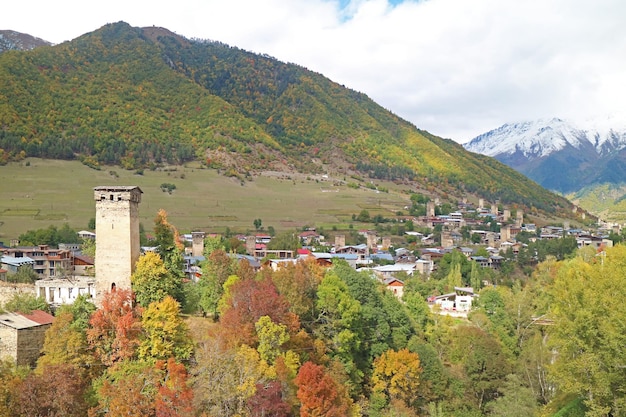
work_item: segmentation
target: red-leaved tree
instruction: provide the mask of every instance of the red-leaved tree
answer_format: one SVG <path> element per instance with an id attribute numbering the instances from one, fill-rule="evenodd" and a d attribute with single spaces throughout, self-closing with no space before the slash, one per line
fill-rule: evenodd
<path id="1" fill-rule="evenodd" d="M 268 277 L 261 280 L 253 280 L 247 279 L 238 281 L 230 290 L 230 298 L 228 302 L 228 307 L 221 320 L 223 335 L 228 342 L 230 346 L 237 346 L 241 344 L 246 344 L 250 346 L 255 346 L 257 342 L 255 323 L 263 316 L 269 316 L 273 322 L 286 325 L 289 332 L 293 334 L 299 329 L 300 325 L 297 315 L 291 313 L 289 304 L 285 297 L 279 294 L 273 282 Z"/>
<path id="2" fill-rule="evenodd" d="M 317 365 L 311 362 L 305 362 L 300 369 L 295 381 L 298 386 L 297 396 L 301 403 L 300 414 L 301 417 L 317 417 L 321 416 L 330 417 L 341 417 L 349 415 L 351 400 L 345 394 L 345 390 L 341 390 L 333 378 L 328 374 L 323 366 Z"/>
<path id="3" fill-rule="evenodd" d="M 264 417 L 268 416 L 279 417 L 287 417 L 291 415 L 291 407 L 283 398 L 282 387 L 280 381 L 271 381 L 264 384 L 257 384 L 255 395 L 248 399 L 247 404 L 250 411 L 250 417 Z"/>
<path id="4" fill-rule="evenodd" d="M 161 361 L 157 362 L 156 367 L 164 372 L 163 378 L 159 385 L 155 400 L 156 417 L 184 417 L 193 415 L 193 392 L 188 382 L 188 374 L 185 368 L 182 364 L 176 362 L 175 358 L 170 358 L 167 362 Z"/>
<path id="5" fill-rule="evenodd" d="M 110 366 L 122 360 L 135 357 L 141 331 L 141 308 L 135 304 L 132 291 L 123 289 L 118 289 L 104 295 L 101 307 L 92 314 L 87 331 L 87 340 L 96 357 L 106 366 Z"/>

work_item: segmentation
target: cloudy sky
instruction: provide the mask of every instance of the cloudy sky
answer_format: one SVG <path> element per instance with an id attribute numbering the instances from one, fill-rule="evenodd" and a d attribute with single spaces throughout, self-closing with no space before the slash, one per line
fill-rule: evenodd
<path id="1" fill-rule="evenodd" d="M 626 120 L 626 3 L 622 0 L 237 0 L 109 0 L 105 2 L 69 0 L 30 0 L 26 2 L 12 1 L 2 6 L 0 29 L 16 30 L 56 43 L 72 39 L 112 22 L 124 21 L 134 26 L 162 26 L 185 37 L 216 40 L 250 51 L 268 54 L 282 61 L 297 63 L 348 87 L 365 93 L 381 105 L 419 127 L 437 135 L 463 142 L 506 123 L 541 118 L 558 117 L 574 120 L 610 116 Z"/>

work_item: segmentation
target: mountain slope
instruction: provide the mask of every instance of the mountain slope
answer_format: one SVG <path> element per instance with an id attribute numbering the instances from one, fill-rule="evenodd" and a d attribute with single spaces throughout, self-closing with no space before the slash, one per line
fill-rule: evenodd
<path id="1" fill-rule="evenodd" d="M 0 55 L 0 162 L 20 158 L 25 155 L 67 159 L 78 158 L 88 165 L 117 164 L 132 169 L 198 159 L 231 175 L 247 176 L 266 169 L 296 169 L 302 172 L 331 172 L 341 175 L 359 175 L 409 182 L 428 192 L 457 198 L 472 193 L 489 199 L 538 209 L 551 213 L 571 213 L 569 203 L 495 160 L 467 152 L 459 145 L 424 132 L 379 106 L 365 95 L 344 87 L 302 67 L 214 42 L 187 39 L 160 28 L 134 28 L 123 22 L 111 24 L 69 42 L 24 53 L 12 51 Z"/>
<path id="2" fill-rule="evenodd" d="M 533 179 L 546 188 L 565 193 L 573 192 L 594 184 L 622 182 L 626 171 L 626 165 L 622 162 L 626 161 L 626 125 L 615 119 L 604 120 L 602 124 L 597 121 L 587 121 L 577 124 L 559 119 L 550 119 L 505 125 L 477 137 L 464 145 L 467 150 L 491 156 Z"/>
<path id="3" fill-rule="evenodd" d="M 10 50 L 30 50 L 42 46 L 50 46 L 51 43 L 41 39 L 34 37 L 30 35 L 10 30 L 0 30 L 0 53 Z"/>

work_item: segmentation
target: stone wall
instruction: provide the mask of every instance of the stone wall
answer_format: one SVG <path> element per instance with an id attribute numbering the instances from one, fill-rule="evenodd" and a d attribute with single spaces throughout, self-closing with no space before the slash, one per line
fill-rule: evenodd
<path id="1" fill-rule="evenodd" d="M 31 367 L 35 366 L 38 359 L 45 340 L 45 333 L 50 326 L 52 325 L 49 324 L 25 329 L 17 330 L 17 357 L 16 359 L 17 365 L 27 365 Z"/>
<path id="2" fill-rule="evenodd" d="M 13 284 L 1 282 L 0 285 L 0 306 L 5 306 L 6 302 L 13 298 L 17 294 L 29 294 L 37 297 L 36 289 L 34 285 L 26 284 Z"/>
<path id="3" fill-rule="evenodd" d="M 13 361 L 17 361 L 17 330 L 7 326 L 0 324 L 0 359 L 9 359 Z"/>

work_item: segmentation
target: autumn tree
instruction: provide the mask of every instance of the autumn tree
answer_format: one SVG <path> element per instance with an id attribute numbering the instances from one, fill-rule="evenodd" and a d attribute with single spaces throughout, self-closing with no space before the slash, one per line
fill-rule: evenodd
<path id="1" fill-rule="evenodd" d="M 190 417 L 194 415 L 193 404 L 193 391 L 190 385 L 187 371 L 184 365 L 177 362 L 172 356 L 166 361 L 158 361 L 155 367 L 163 372 L 157 386 L 157 391 L 155 399 L 155 411 L 157 417 Z"/>
<path id="2" fill-rule="evenodd" d="M 166 360 L 172 357 L 179 361 L 187 360 L 191 357 L 193 350 L 193 343 L 190 337 L 189 331 L 187 326 L 180 316 L 180 307 L 177 301 L 170 296 L 166 296 L 162 301 L 153 302 L 143 311 L 141 319 L 141 325 L 143 329 L 143 334 L 141 342 L 138 348 L 138 355 L 140 359 L 151 361 L 160 360 Z"/>
<path id="3" fill-rule="evenodd" d="M 296 383 L 298 386 L 297 396 L 301 403 L 300 412 L 300 417 L 316 417 L 320 416 L 333 417 L 344 417 L 349 415 L 352 403 L 346 392 L 335 381 L 327 372 L 323 366 L 315 364 L 311 362 L 305 362 L 302 366 L 296 378 Z"/>
<path id="4" fill-rule="evenodd" d="M 0 362 L 0 416 L 13 416 L 17 414 L 16 408 L 20 406 L 19 395 L 23 381 L 31 372 L 25 368 L 18 368 L 12 359 L 2 359 Z"/>
<path id="5" fill-rule="evenodd" d="M 97 405 L 90 410 L 90 415 L 105 415 L 109 417 L 156 417 L 155 400 L 158 389 L 159 371 L 154 365 L 141 361 L 123 360 L 110 367 L 101 378 L 94 383 Z"/>
<path id="6" fill-rule="evenodd" d="M 290 307 L 291 311 L 299 316 L 303 322 L 311 322 L 315 314 L 315 305 L 316 291 L 319 284 L 323 278 L 324 270 L 313 260 L 308 261 L 299 261 L 294 264 L 288 263 L 284 265 L 276 271 L 272 273 L 271 277 L 277 288 L 280 294 L 284 295 L 290 302 Z"/>
<path id="7" fill-rule="evenodd" d="M 384 395 L 389 401 L 395 399 L 401 400 L 406 406 L 411 407 L 415 406 L 419 397 L 420 377 L 422 370 L 420 366 L 420 360 L 418 355 L 406 349 L 398 351 L 390 350 L 384 353 L 374 361 L 374 368 L 371 380 L 372 388 L 373 392 Z"/>
<path id="8" fill-rule="evenodd" d="M 216 338 L 211 338 L 199 344 L 196 354 L 195 366 L 191 369 L 193 384 L 195 409 L 203 410 L 209 415 L 217 417 L 229 417 L 235 415 L 244 415 L 247 409 L 247 401 L 255 395 L 258 384 L 264 384 L 269 380 L 266 374 L 267 368 L 261 361 L 257 351 L 247 346 L 242 346 L 235 349 L 227 348 Z"/>
<path id="9" fill-rule="evenodd" d="M 300 326 L 298 317 L 289 311 L 289 303 L 285 297 L 279 294 L 273 282 L 267 278 L 260 280 L 237 280 L 229 290 L 229 297 L 226 301 L 226 309 L 221 320 L 221 327 L 233 345 L 246 344 L 253 347 L 257 345 L 258 339 L 255 328 L 255 323 L 263 316 L 268 316 L 274 323 L 284 324 L 290 334 L 297 332 Z"/>
<path id="10" fill-rule="evenodd" d="M 167 295 L 175 298 L 180 295 L 180 277 L 173 275 L 166 267 L 159 254 L 152 252 L 146 252 L 137 260 L 134 272 L 131 277 L 132 288 L 135 294 L 137 302 L 143 307 L 147 307 L 150 303 L 162 301 Z"/>
<path id="11" fill-rule="evenodd" d="M 20 386 L 16 403 L 15 415 L 21 417 L 39 416 L 60 417 L 83 417 L 87 414 L 88 406 L 86 394 L 90 384 L 74 365 L 57 364 L 48 366 L 45 373 L 30 373 Z"/>
<path id="12" fill-rule="evenodd" d="M 281 352 L 281 346 L 289 340 L 289 335 L 287 331 L 287 327 L 283 324 L 274 323 L 269 316 L 263 316 L 255 323 L 255 327 L 258 339 L 258 345 L 257 350 L 259 353 L 261 359 L 266 361 L 269 364 L 273 364 Z"/>
<path id="13" fill-rule="evenodd" d="M 87 340 L 90 347 L 94 352 L 97 358 L 106 366 L 110 366 L 119 361 L 136 357 L 136 349 L 140 344 L 141 324 L 141 308 L 135 305 L 133 295 L 130 290 L 118 289 L 117 291 L 105 293 L 101 307 L 92 314 L 87 332 Z"/>
<path id="14" fill-rule="evenodd" d="M 250 411 L 250 417 L 265 417 L 269 416 L 278 417 L 287 417 L 291 416 L 291 407 L 285 400 L 283 396 L 282 387 L 280 381 L 273 380 L 265 383 L 256 385 L 255 394 L 247 400 L 247 406 Z"/>
<path id="15" fill-rule="evenodd" d="M 74 321 L 74 317 L 71 312 L 66 310 L 58 313 L 52 325 L 46 332 L 44 343 L 42 350 L 42 355 L 38 360 L 36 369 L 38 374 L 42 374 L 48 372 L 47 368 L 51 366 L 60 365 L 74 366 L 78 371 L 88 373 L 93 377 L 98 370 L 96 358 L 88 351 L 88 345 L 85 332 L 73 327 Z"/>

